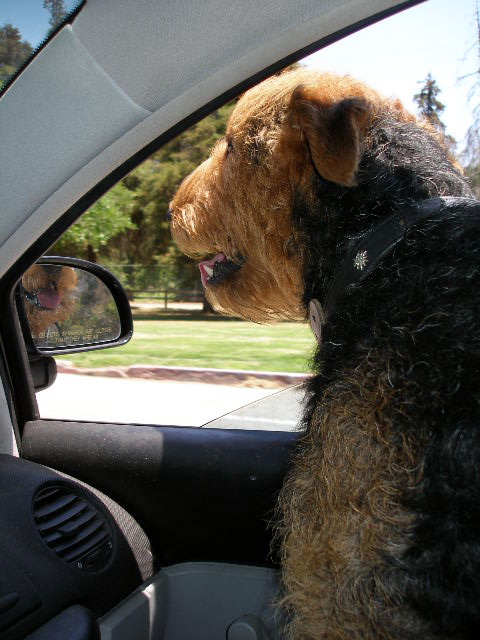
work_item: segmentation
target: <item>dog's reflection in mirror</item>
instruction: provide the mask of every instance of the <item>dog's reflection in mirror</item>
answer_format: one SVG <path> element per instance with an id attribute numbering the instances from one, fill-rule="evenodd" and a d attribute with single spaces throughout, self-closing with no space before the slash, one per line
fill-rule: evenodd
<path id="1" fill-rule="evenodd" d="M 59 325 L 73 313 L 75 306 L 75 289 L 77 282 L 77 277 L 74 268 L 62 265 L 34 264 L 22 277 L 22 286 L 24 298 L 24 305 L 29 325 L 33 338 L 39 340 L 44 340 L 48 329 L 53 326 Z"/>
<path id="2" fill-rule="evenodd" d="M 110 291 L 99 278 L 85 270 L 60 264 L 42 264 L 34 264 L 22 277 L 21 288 L 23 303 L 27 320 L 34 343 L 39 348 L 53 348 L 103 343 L 117 338 L 120 333 L 120 322 L 115 302 Z"/>

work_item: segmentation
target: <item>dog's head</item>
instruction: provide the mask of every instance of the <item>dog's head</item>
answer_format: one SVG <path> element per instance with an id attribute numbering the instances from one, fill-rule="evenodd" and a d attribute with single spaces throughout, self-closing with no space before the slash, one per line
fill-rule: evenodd
<path id="1" fill-rule="evenodd" d="M 199 265 L 208 300 L 220 311 L 261 322 L 279 319 L 303 319 L 306 313 L 302 305 L 302 242 L 292 224 L 291 212 L 298 193 L 305 200 L 314 197 L 312 176 L 316 176 L 347 188 L 355 185 L 356 173 L 369 126 L 379 105 L 398 111 L 400 117 L 414 119 L 396 102 L 389 101 L 355 79 L 297 69 L 271 78 L 247 92 L 238 102 L 228 122 L 225 138 L 215 145 L 209 158 L 184 180 L 170 204 L 171 226 L 173 237 L 180 249 L 189 256 L 203 259 Z"/>
<path id="2" fill-rule="evenodd" d="M 74 269 L 68 266 L 35 264 L 29 269 L 22 278 L 24 304 L 29 324 L 33 337 L 38 338 L 48 327 L 65 320 L 72 314 L 75 302 L 73 293 L 76 285 L 77 279 Z"/>

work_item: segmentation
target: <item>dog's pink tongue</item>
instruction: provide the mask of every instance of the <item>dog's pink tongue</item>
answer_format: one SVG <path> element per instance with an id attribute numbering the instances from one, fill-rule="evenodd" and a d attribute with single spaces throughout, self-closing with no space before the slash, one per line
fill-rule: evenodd
<path id="1" fill-rule="evenodd" d="M 200 262 L 198 266 L 199 266 L 201 277 L 202 284 L 205 288 L 208 283 L 208 279 L 212 276 L 214 264 L 219 261 L 226 260 L 226 256 L 222 253 L 217 253 L 212 259 Z"/>
<path id="2" fill-rule="evenodd" d="M 61 299 L 60 294 L 52 288 L 43 288 L 45 289 L 40 289 L 37 293 L 38 300 L 43 307 L 49 309 L 56 309 L 60 305 Z"/>

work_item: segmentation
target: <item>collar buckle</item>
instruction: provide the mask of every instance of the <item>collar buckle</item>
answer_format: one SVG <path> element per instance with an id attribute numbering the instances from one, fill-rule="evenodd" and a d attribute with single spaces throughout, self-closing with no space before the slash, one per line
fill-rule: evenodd
<path id="1" fill-rule="evenodd" d="M 313 333 L 319 345 L 321 344 L 322 336 L 322 326 L 326 324 L 326 319 L 324 311 L 322 306 L 320 302 L 316 299 L 312 299 L 309 304 L 309 309 L 308 314 L 310 326 Z"/>

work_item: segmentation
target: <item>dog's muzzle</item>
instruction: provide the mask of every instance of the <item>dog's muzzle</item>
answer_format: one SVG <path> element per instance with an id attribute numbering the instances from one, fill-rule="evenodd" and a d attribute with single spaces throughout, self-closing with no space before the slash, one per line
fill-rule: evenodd
<path id="1" fill-rule="evenodd" d="M 24 296 L 28 302 L 39 309 L 52 310 L 56 309 L 60 306 L 61 298 L 60 294 L 52 287 L 42 288 L 35 292 L 30 292 L 25 289 L 23 289 Z"/>
<path id="2" fill-rule="evenodd" d="M 229 259 L 222 253 L 217 253 L 212 259 L 200 262 L 199 267 L 201 275 L 202 285 L 205 287 L 219 284 L 234 273 L 240 269 L 244 261 L 242 257 L 240 257 L 235 261 Z"/>

